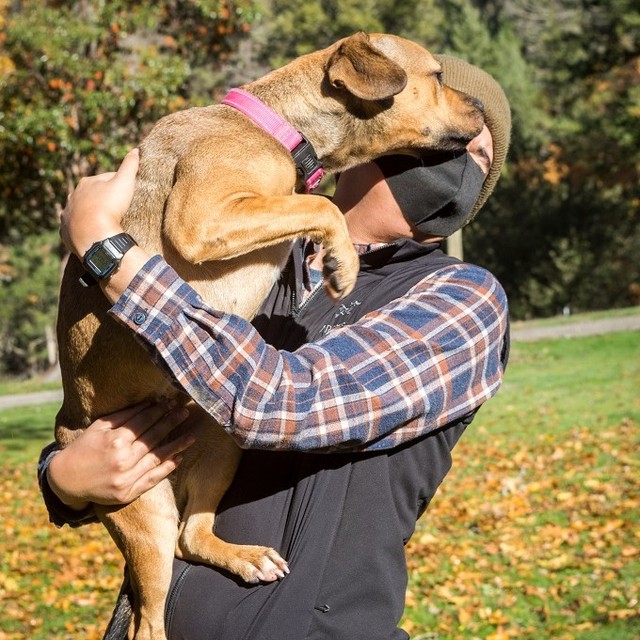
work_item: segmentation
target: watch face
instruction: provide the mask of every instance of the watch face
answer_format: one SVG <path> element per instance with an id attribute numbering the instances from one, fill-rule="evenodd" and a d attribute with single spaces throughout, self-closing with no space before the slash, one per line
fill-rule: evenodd
<path id="1" fill-rule="evenodd" d="M 116 262 L 113 255 L 106 250 L 102 245 L 97 245 L 89 252 L 85 258 L 85 265 L 97 278 L 105 278 L 116 266 Z"/>

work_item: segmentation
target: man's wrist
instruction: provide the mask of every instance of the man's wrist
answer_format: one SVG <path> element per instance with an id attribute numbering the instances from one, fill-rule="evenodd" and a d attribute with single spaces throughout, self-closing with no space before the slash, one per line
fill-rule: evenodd
<path id="1" fill-rule="evenodd" d="M 76 511 L 84 511 L 90 504 L 90 502 L 73 494 L 68 493 L 56 480 L 59 479 L 60 467 L 63 461 L 61 457 L 62 450 L 52 457 L 46 470 L 46 479 L 50 489 L 63 504 Z M 56 478 L 56 467 L 57 469 L 58 478 Z"/>
<path id="2" fill-rule="evenodd" d="M 70 237 L 71 250 L 82 262 L 87 253 L 92 247 L 96 243 L 118 235 L 125 232 L 121 225 L 114 225 L 110 223 L 104 228 L 95 228 L 91 229 L 91 235 L 87 237 L 82 234 L 75 234 L 82 236 L 76 240 Z"/>
<path id="3" fill-rule="evenodd" d="M 115 303 L 125 291 L 133 279 L 146 263 L 150 257 L 145 250 L 138 246 L 136 246 L 126 253 L 122 259 L 119 269 L 109 277 L 99 283 L 103 292 L 111 303 Z"/>

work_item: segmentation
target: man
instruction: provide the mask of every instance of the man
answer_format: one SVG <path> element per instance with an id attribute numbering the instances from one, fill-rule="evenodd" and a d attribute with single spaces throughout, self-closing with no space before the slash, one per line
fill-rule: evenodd
<path id="1" fill-rule="evenodd" d="M 509 145 L 510 107 L 496 81 L 480 70 L 454 58 L 441 57 L 445 82 L 485 102 L 487 126 L 469 145 L 467 153 L 440 155 L 418 161 L 405 157 L 385 158 L 342 174 L 333 199 L 344 212 L 351 237 L 361 253 L 361 271 L 354 291 L 336 306 L 317 283 L 322 256 L 294 250 L 291 263 L 254 322 L 259 334 L 245 320 L 208 309 L 162 260 L 134 247 L 124 257 L 119 271 L 102 285 L 115 317 L 135 332 L 149 351 L 179 380 L 184 390 L 209 411 L 247 451 L 217 516 L 216 534 L 233 542 L 274 546 L 288 561 L 291 572 L 282 581 L 251 587 L 239 584 L 215 569 L 176 561 L 173 586 L 167 606 L 167 632 L 170 637 L 297 640 L 311 638 L 384 640 L 407 637 L 397 626 L 403 611 L 407 577 L 403 546 L 451 466 L 450 452 L 480 406 L 498 390 L 507 356 L 507 308 L 503 289 L 487 271 L 447 257 L 438 243 L 473 218 L 496 184 Z M 43 456 L 40 476 L 47 505 L 56 524 L 91 519 L 90 502 L 118 503 L 131 501 L 176 468 L 180 452 L 192 442 L 186 434 L 163 446 L 159 443 L 184 417 L 160 407 L 136 407 L 98 421 L 65 450 Z M 82 181 L 64 213 L 62 235 L 70 249 L 81 257 L 94 241 L 120 233 L 119 219 L 131 200 L 137 157 L 130 153 L 117 174 Z M 158 319 L 188 323 L 198 356 L 179 365 L 168 354 L 181 347 L 180 338 Z M 201 381 L 217 379 L 214 389 Z"/>

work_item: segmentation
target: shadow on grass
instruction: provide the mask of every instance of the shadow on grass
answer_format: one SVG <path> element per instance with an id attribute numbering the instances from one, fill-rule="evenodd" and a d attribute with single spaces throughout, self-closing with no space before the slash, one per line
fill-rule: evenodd
<path id="1" fill-rule="evenodd" d="M 59 403 L 53 403 L 39 405 L 18 407 L 5 410 L 0 413 L 0 442 L 5 448 L 14 449 L 21 448 L 26 441 L 36 441 L 46 442 L 53 439 L 54 422 L 55 416 L 59 408 Z"/>

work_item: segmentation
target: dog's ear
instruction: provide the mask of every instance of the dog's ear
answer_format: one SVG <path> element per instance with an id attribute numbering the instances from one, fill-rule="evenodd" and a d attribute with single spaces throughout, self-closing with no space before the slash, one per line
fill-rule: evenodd
<path id="1" fill-rule="evenodd" d="M 369 38 L 364 32 L 359 32 L 345 39 L 331 55 L 325 66 L 325 70 L 332 86 L 345 89 L 357 97 L 366 100 L 379 100 L 388 98 L 401 92 L 407 84 L 407 74 L 400 66 L 371 45 Z"/>

